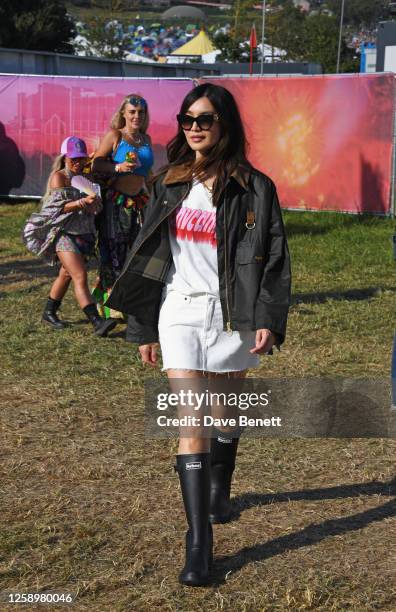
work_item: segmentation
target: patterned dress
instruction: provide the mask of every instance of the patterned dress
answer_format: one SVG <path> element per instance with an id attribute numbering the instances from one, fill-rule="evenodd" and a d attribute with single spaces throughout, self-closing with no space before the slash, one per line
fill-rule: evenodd
<path id="1" fill-rule="evenodd" d="M 92 254 L 95 246 L 96 232 L 94 214 L 85 210 L 68 212 L 64 212 L 63 207 L 69 202 L 77 200 L 84 195 L 73 187 L 50 189 L 43 199 L 40 212 L 33 213 L 25 224 L 22 235 L 22 239 L 29 251 L 44 258 L 49 265 L 55 265 L 59 263 L 56 252 L 58 250 L 77 252 L 85 256 Z M 99 212 L 97 207 L 94 212 Z"/>

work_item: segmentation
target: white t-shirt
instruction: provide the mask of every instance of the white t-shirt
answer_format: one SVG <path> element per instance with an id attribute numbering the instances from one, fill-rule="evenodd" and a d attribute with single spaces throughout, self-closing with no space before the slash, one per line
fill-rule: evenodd
<path id="1" fill-rule="evenodd" d="M 177 210 L 169 217 L 169 232 L 171 252 L 173 257 L 173 264 L 169 271 L 166 282 L 167 291 L 175 290 L 187 295 L 193 295 L 199 293 L 206 293 L 219 297 L 219 287 L 216 234 L 216 209 L 213 205 L 211 195 L 201 182 L 194 181 L 188 196 Z"/>

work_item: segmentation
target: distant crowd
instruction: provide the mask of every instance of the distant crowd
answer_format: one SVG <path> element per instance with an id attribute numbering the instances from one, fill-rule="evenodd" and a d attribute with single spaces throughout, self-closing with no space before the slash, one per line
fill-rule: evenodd
<path id="1" fill-rule="evenodd" d="M 124 27 L 119 21 L 109 21 L 104 28 L 116 30 L 116 37 L 125 44 L 126 43 L 129 52 L 149 58 L 155 58 L 168 55 L 194 37 L 199 33 L 199 27 L 195 24 L 189 24 L 184 27 L 176 25 L 176 26 L 165 27 L 159 23 L 153 23 L 148 26 L 140 25 L 131 25 Z M 78 34 L 76 41 L 81 50 L 84 46 L 84 38 L 87 33 L 87 26 L 81 22 L 76 25 Z"/>

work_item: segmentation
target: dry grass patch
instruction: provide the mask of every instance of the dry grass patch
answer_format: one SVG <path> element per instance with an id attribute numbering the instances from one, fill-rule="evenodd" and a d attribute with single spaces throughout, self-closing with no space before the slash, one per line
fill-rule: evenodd
<path id="1" fill-rule="evenodd" d="M 52 590 L 77 594 L 74 609 L 84 611 L 248 611 L 319 610 L 390 611 L 395 609 L 395 563 L 390 546 L 395 537 L 394 439 L 241 439 L 233 488 L 235 521 L 215 527 L 215 559 L 214 584 L 208 589 L 191 589 L 178 585 L 177 576 L 183 561 L 185 522 L 177 481 L 172 468 L 177 441 L 147 440 L 144 435 L 143 382 L 154 374 L 141 366 L 136 350 L 125 343 L 121 326 L 106 340 L 95 339 L 69 293 L 61 314 L 73 324 L 62 334 L 41 326 L 40 313 L 54 272 L 26 253 L 18 238 L 23 222 L 36 204 L 0 207 L 1 273 L 1 345 L 2 381 L 0 486 L 2 502 L 0 541 L 0 591 L 26 592 Z M 391 220 L 330 214 L 287 213 L 286 220 L 293 263 L 294 296 L 287 342 L 280 353 L 262 360 L 260 375 L 270 377 L 342 376 L 346 378 L 388 378 L 393 333 L 396 287 L 390 242 Z M 17 609 L 2 603 L 1 610 Z"/>

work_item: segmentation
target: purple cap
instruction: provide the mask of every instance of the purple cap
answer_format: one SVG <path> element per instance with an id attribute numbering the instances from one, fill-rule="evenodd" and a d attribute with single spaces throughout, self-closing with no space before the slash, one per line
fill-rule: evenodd
<path id="1" fill-rule="evenodd" d="M 81 139 L 74 136 L 70 136 L 64 140 L 61 146 L 61 155 L 64 155 L 70 158 L 88 157 L 88 154 L 85 142 Z"/>

